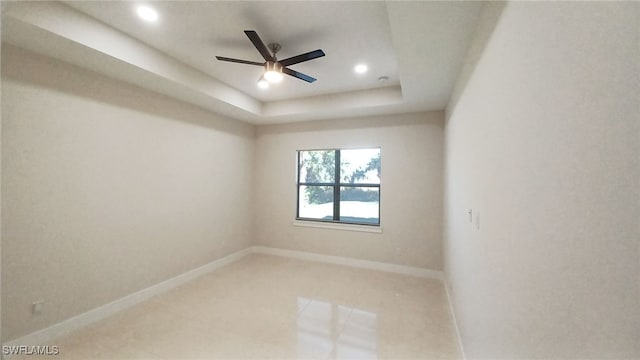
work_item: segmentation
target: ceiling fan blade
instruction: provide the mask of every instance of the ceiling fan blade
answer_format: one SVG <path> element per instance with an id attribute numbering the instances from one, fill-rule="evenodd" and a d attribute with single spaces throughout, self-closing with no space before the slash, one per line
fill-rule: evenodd
<path id="1" fill-rule="evenodd" d="M 288 66 L 307 61 L 317 58 L 325 56 L 325 53 L 320 49 L 313 51 L 303 54 L 292 57 L 279 61 L 280 64 L 284 67 L 284 66 Z"/>
<path id="2" fill-rule="evenodd" d="M 251 30 L 244 30 L 245 33 L 250 40 L 266 61 L 273 61 L 273 57 L 263 42 L 255 31 Z"/>
<path id="3" fill-rule="evenodd" d="M 264 63 L 255 62 L 251 61 L 244 60 L 231 58 L 226 57 L 216 56 L 216 58 L 217 60 L 230 62 L 246 64 L 253 65 L 264 66 Z"/>
<path id="4" fill-rule="evenodd" d="M 315 81 L 316 81 L 316 79 L 312 77 L 302 73 L 286 68 L 283 68 L 282 71 L 284 73 L 297 78 L 305 81 L 311 83 Z"/>

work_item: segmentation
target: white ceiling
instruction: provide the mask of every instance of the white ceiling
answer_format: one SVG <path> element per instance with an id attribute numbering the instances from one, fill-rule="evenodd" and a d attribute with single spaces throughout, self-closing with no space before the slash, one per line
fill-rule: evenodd
<path id="1" fill-rule="evenodd" d="M 7 3 L 3 11 L 3 41 L 67 61 L 116 78 L 127 81 L 238 119 L 258 124 L 428 110 L 441 110 L 445 108 L 473 36 L 482 2 L 338 2 L 318 1 L 296 2 L 194 2 L 182 1 L 150 2 L 161 16 L 157 23 L 146 23 L 137 17 L 135 9 L 139 2 L 87 1 L 27 2 Z M 277 57 L 282 59 L 320 48 L 327 56 L 290 67 L 318 79 L 310 84 L 286 75 L 284 81 L 265 90 L 258 88 L 256 83 L 262 72 L 262 67 L 216 61 L 216 55 L 262 62 L 262 58 L 242 30 L 256 30 L 265 43 L 278 42 L 283 46 Z M 353 67 L 358 63 L 366 63 L 370 70 L 364 75 L 354 74 Z M 388 76 L 388 81 L 378 81 L 379 76 Z"/>

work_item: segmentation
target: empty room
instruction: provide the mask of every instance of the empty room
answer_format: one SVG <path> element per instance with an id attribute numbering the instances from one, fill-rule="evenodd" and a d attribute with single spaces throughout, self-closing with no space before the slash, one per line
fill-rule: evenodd
<path id="1" fill-rule="evenodd" d="M 0 359 L 65 359 L 640 359 L 640 2 L 331 1 L 1 1 L 1 118 Z"/>

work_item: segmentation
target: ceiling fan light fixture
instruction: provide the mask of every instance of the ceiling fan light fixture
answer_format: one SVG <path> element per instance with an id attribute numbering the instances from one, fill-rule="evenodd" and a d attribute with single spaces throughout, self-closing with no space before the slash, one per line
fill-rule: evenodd
<path id="1" fill-rule="evenodd" d="M 268 82 L 273 83 L 278 83 L 282 81 L 283 79 L 282 70 L 282 66 L 275 62 L 270 62 L 270 61 L 266 63 L 265 68 L 265 72 L 263 76 Z"/>
<path id="2" fill-rule="evenodd" d="M 269 86 L 269 82 L 264 78 L 264 74 L 263 76 L 261 76 L 257 83 L 258 87 L 262 89 L 268 89 L 270 85 Z"/>
<path id="3" fill-rule="evenodd" d="M 266 80 L 272 83 L 278 83 L 282 81 L 283 79 L 283 75 L 280 73 L 276 71 L 268 71 L 266 72 L 265 72 L 264 76 Z"/>

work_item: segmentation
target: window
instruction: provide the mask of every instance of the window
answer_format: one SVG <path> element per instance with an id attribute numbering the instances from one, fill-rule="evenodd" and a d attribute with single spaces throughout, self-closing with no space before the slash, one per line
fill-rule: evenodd
<path id="1" fill-rule="evenodd" d="M 379 226 L 380 222 L 379 210 L 380 196 L 380 148 L 369 148 L 367 149 L 340 149 L 318 150 L 304 150 L 298 151 L 298 170 L 297 189 L 298 193 L 297 210 L 297 219 L 303 220 L 372 225 Z"/>

